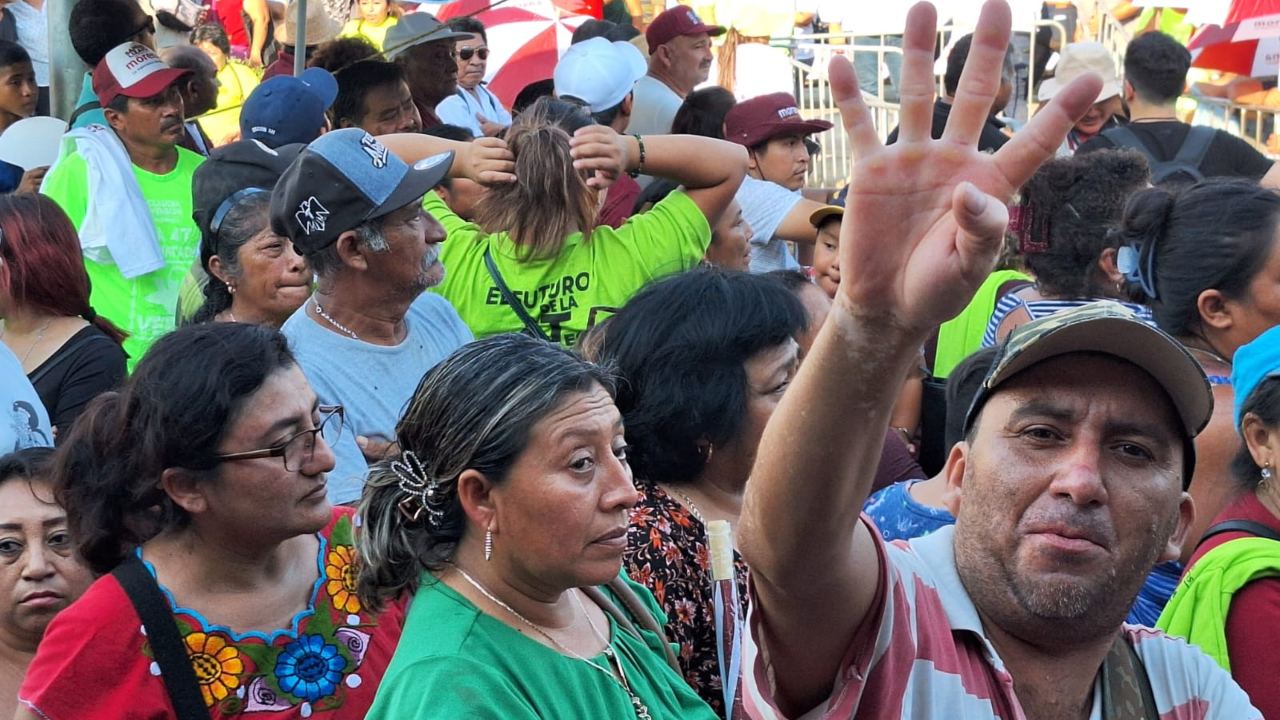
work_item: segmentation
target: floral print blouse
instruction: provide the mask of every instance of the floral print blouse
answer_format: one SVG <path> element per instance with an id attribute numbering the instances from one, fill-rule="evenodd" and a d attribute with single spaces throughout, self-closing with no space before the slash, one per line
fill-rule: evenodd
<path id="1" fill-rule="evenodd" d="M 238 633 L 207 620 L 199 612 L 177 606 L 167 589 L 160 587 L 171 606 L 212 720 L 237 717 L 287 720 L 294 718 L 364 718 L 400 637 L 404 608 L 397 602 L 376 616 L 363 607 L 356 595 L 352 516 L 350 509 L 336 508 L 332 521 L 318 536 L 320 542 L 316 560 L 319 573 L 308 608 L 294 617 L 289 627 L 269 633 L 256 632 Z M 173 713 L 160 672 L 132 604 L 112 575 L 105 575 L 50 624 L 19 693 L 20 700 L 48 720 L 87 717 L 171 718 Z"/>
<path id="2" fill-rule="evenodd" d="M 632 511 L 628 533 L 628 547 L 624 557 L 624 570 L 630 578 L 650 589 L 667 617 L 666 632 L 670 641 L 680 645 L 678 657 L 685 678 L 694 689 L 722 718 L 725 714 L 722 684 L 719 674 L 709 548 L 706 527 L 686 506 L 654 484 L 640 484 L 642 498 Z M 739 617 L 745 618 L 747 607 L 747 568 L 735 549 L 734 556 L 740 604 Z"/>

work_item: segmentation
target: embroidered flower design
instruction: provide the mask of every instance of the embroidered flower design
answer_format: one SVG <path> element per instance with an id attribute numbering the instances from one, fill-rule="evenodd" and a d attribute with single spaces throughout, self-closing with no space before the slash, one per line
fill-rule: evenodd
<path id="1" fill-rule="evenodd" d="M 241 684 L 240 675 L 245 669 L 243 660 L 238 649 L 219 636 L 202 632 L 194 632 L 185 636 L 184 640 L 206 706 L 210 707 L 228 697 Z"/>
<path id="2" fill-rule="evenodd" d="M 342 612 L 355 614 L 360 612 L 361 604 L 356 594 L 356 578 L 357 574 L 353 549 L 347 545 L 335 545 L 327 554 L 325 571 L 327 580 L 325 586 L 326 591 L 333 600 L 335 608 Z"/>
<path id="3" fill-rule="evenodd" d="M 335 645 L 327 644 L 320 635 L 303 635 L 283 648 L 277 660 L 274 672 L 279 685 L 282 690 L 302 699 L 313 702 L 334 692 L 342 678 L 342 672 L 346 665 L 346 660 Z"/>

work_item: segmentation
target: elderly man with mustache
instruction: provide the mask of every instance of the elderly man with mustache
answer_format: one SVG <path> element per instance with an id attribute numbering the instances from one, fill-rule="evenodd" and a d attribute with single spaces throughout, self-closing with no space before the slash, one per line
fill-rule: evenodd
<path id="1" fill-rule="evenodd" d="M 712 60 L 711 38 L 725 33 L 725 27 L 705 24 L 689 6 L 678 5 L 657 16 L 645 31 L 650 54 L 647 74 L 635 83 L 632 116 L 626 132 L 639 135 L 670 134 L 674 117 L 687 95 L 708 78 Z"/>
<path id="2" fill-rule="evenodd" d="M 124 344 L 132 367 L 154 340 L 173 329 L 180 284 L 197 257 L 200 234 L 192 217 L 191 178 L 204 157 L 179 146 L 185 136 L 183 100 L 177 83 L 192 71 L 168 66 L 146 45 L 128 41 L 108 51 L 92 72 L 92 85 L 106 122 L 75 129 L 64 137 L 61 156 L 48 173 L 41 190 L 64 210 L 78 230 L 92 287 L 91 303 L 95 311 L 110 318 L 129 334 Z"/>
<path id="3" fill-rule="evenodd" d="M 281 326 L 300 367 L 322 404 L 342 404 L 349 432 L 333 445 L 337 465 L 328 476 L 328 497 L 335 505 L 358 501 L 369 463 L 386 455 L 400 415 L 425 372 L 474 337 L 447 300 L 425 290 L 442 282 L 445 271 L 438 258 L 445 235 L 444 227 L 423 209 L 422 198 L 451 174 L 472 169 L 473 147 L 459 142 L 459 161 L 453 162 L 453 144 L 441 140 L 441 152 L 409 167 L 373 136 L 356 127 L 328 132 L 305 147 L 275 184 L 270 203 L 270 226 L 306 258 L 317 279 L 314 294 Z M 506 147 L 496 140 L 493 152 L 504 156 Z"/>

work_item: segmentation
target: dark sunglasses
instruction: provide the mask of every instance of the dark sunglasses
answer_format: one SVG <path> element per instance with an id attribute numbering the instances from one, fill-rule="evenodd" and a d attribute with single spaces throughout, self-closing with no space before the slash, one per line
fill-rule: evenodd
<path id="1" fill-rule="evenodd" d="M 483 47 L 478 49 L 469 47 L 464 47 L 459 50 L 457 54 L 460 59 L 464 61 L 469 61 L 474 55 L 478 54 L 481 60 L 487 60 L 490 52 L 489 48 Z"/>

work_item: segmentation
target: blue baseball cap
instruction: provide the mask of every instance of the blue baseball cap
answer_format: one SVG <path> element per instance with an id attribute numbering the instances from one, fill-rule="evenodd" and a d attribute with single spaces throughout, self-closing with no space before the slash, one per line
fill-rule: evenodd
<path id="1" fill-rule="evenodd" d="M 1251 342 L 1238 348 L 1232 360 L 1232 385 L 1234 393 L 1234 416 L 1236 429 L 1240 429 L 1242 421 L 1243 407 L 1249 397 L 1267 378 L 1280 377 L 1280 326 L 1276 326 L 1261 334 Z"/>
<path id="2" fill-rule="evenodd" d="M 272 191 L 270 210 L 271 225 L 275 232 L 289 238 L 302 254 L 314 253 L 330 245 L 343 233 L 367 221 L 381 217 L 419 200 L 446 177 L 453 160 L 453 152 L 431 156 L 409 166 L 368 133 L 358 128 L 347 128 L 326 133 L 308 145 L 288 167 Z"/>
<path id="3" fill-rule="evenodd" d="M 308 143 L 318 138 L 326 123 L 325 114 L 338 95 L 338 85 L 332 74 L 321 68 L 309 68 L 297 77 L 283 75 L 270 78 L 258 85 L 243 104 L 240 117 L 241 140 L 255 139 L 273 148 L 296 143 Z"/>

